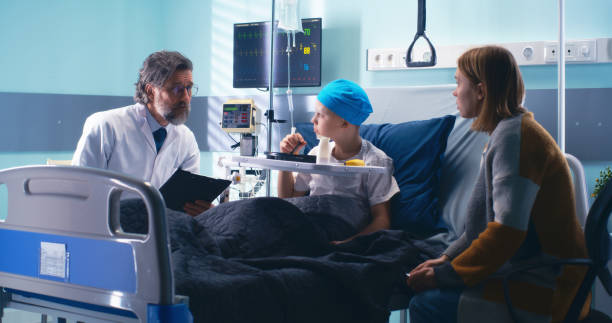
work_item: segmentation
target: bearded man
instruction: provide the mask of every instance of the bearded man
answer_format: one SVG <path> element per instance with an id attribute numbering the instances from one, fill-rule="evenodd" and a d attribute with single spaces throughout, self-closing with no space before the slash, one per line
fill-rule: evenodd
<path id="1" fill-rule="evenodd" d="M 193 82 L 192 74 L 193 66 L 191 61 L 178 52 L 160 51 L 148 56 L 140 70 L 134 98 L 136 104 L 120 108 L 95 113 L 88 117 L 84 124 L 83 131 L 72 160 L 72 165 L 92 167 L 116 171 L 149 182 L 158 189 L 179 169 L 198 174 L 200 170 L 200 152 L 193 132 L 184 125 L 191 108 L 190 102 L 197 89 Z M 210 203 L 203 201 L 185 204 L 184 211 L 192 215 L 196 215 L 211 207 Z"/>

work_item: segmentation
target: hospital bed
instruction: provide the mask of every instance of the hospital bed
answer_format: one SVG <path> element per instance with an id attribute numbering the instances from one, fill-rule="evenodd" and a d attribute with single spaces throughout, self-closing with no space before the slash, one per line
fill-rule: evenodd
<path id="1" fill-rule="evenodd" d="M 3 288 L 0 304 L 2 308 L 11 307 L 82 321 L 155 321 L 159 316 L 161 321 L 188 321 L 190 316 L 185 299 L 174 295 L 174 285 L 164 207 L 158 192 L 149 185 L 117 174 L 97 170 L 56 166 L 38 166 L 0 171 L 0 182 L 7 186 L 9 195 L 8 218 L 0 224 L 0 245 L 2 257 L 0 261 L 0 284 Z M 485 134 L 468 131 L 472 121 L 457 117 L 448 139 L 442 164 L 438 199 L 442 217 L 449 227 L 448 231 L 437 234 L 427 239 L 427 243 L 443 248 L 463 232 L 466 206 L 477 175 L 482 150 L 488 138 Z M 368 95 L 376 108 L 368 123 L 400 122 L 433 118 L 456 113 L 454 99 L 450 94 L 454 86 L 435 86 L 387 89 L 368 89 Z M 135 192 L 142 198 L 147 208 L 148 234 L 127 234 L 121 228 L 118 207 L 121 191 Z M 586 212 L 586 193 L 583 176 L 578 163 L 570 157 L 575 179 L 579 214 L 583 219 Z M 393 310 L 405 308 L 406 298 L 400 297 L 387 308 Z M 400 318 L 405 319 L 407 314 L 403 311 Z"/>
<path id="2" fill-rule="evenodd" d="M 0 183 L 4 184 L 8 193 L 8 216 L 0 224 L 0 310 L 11 308 L 40 313 L 43 318 L 47 316 L 63 318 L 71 322 L 98 322 L 102 321 L 123 322 L 189 322 L 191 318 L 184 298 L 175 295 L 169 249 L 164 205 L 159 192 L 150 185 L 116 173 L 94 169 L 63 166 L 32 166 L 0 170 Z M 141 197 L 148 211 L 149 233 L 145 235 L 129 234 L 123 232 L 119 223 L 119 201 L 122 192 L 133 192 Z"/>

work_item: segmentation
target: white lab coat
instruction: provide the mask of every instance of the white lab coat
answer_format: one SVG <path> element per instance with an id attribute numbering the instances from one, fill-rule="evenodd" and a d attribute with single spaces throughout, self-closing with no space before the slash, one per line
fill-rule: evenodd
<path id="1" fill-rule="evenodd" d="M 161 187 L 178 168 L 198 174 L 200 167 L 200 152 L 194 134 L 184 125 L 177 126 L 170 124 L 166 126 L 167 136 L 159 152 L 156 149 L 151 129 L 146 118 L 146 107 L 140 103 L 129 106 L 95 113 L 88 117 L 84 124 L 83 131 L 72 160 L 72 165 L 79 166 L 86 166 L 116 171 L 149 182 L 157 188 Z"/>

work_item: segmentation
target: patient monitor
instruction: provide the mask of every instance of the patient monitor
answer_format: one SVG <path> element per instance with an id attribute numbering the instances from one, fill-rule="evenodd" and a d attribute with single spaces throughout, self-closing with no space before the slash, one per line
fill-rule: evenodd
<path id="1" fill-rule="evenodd" d="M 257 147 L 256 124 L 256 108 L 253 99 L 233 99 L 223 103 L 221 126 L 222 129 L 228 133 L 240 133 L 240 156 L 255 156 Z"/>

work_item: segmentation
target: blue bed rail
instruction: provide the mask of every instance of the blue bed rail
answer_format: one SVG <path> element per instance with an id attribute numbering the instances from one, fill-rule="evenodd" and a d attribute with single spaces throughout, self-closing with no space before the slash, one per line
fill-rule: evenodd
<path id="1" fill-rule="evenodd" d="M 61 312 L 80 320 L 136 321 L 147 322 L 192 322 L 185 298 L 175 297 L 164 203 L 158 190 L 149 184 L 117 173 L 90 168 L 65 166 L 28 166 L 0 170 L 0 184 L 5 184 L 8 194 L 8 213 L 6 219 L 0 222 L 0 286 L 2 290 L 0 308 L 13 307 L 27 310 L 36 307 L 42 314 L 46 310 L 56 316 Z M 124 233 L 120 225 L 119 203 L 122 192 L 138 195 L 144 202 L 148 212 L 148 235 Z"/>

